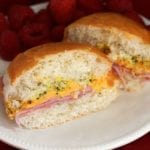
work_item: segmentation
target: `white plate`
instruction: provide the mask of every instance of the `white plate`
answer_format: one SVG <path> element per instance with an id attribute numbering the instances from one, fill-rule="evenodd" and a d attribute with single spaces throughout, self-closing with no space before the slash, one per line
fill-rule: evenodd
<path id="1" fill-rule="evenodd" d="M 50 150 L 79 150 L 90 149 L 88 150 L 97 149 L 112 149 L 121 146 L 130 142 L 140 137 L 150 131 L 150 84 L 148 83 L 143 89 L 135 93 L 122 93 L 120 97 L 107 108 L 104 110 L 76 120 L 65 124 L 60 126 L 54 127 L 48 129 L 38 130 L 33 130 L 21 129 L 17 127 L 15 123 L 7 119 L 4 109 L 2 104 L 0 103 L 0 140 L 1 140 L 9 144 L 23 149 Z M 0 74 L 2 74 L 6 68 L 8 63 L 0 60 Z M 37 9 L 36 10 L 46 6 L 44 5 L 39 5 L 33 8 Z M 3 99 L 0 97 L 0 101 Z"/>

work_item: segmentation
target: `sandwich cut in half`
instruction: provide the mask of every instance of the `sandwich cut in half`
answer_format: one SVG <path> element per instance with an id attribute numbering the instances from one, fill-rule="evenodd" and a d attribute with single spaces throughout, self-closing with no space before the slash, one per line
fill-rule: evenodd
<path id="1" fill-rule="evenodd" d="M 124 88 L 128 90 L 132 90 L 136 89 L 139 84 L 140 86 L 141 81 L 150 80 L 150 32 L 142 25 L 122 15 L 114 13 L 99 13 L 93 14 L 82 18 L 78 20 L 70 25 L 65 29 L 64 40 L 69 42 L 88 43 L 99 48 L 99 49 L 103 51 L 114 64 L 113 65 L 114 69 L 116 70 L 122 81 Z"/>
<path id="2" fill-rule="evenodd" d="M 10 119 L 15 119 L 18 125 L 23 127 L 32 129 L 35 128 L 45 128 L 51 126 L 60 124 L 73 119 L 99 110 L 105 107 L 109 104 L 114 100 L 115 100 L 118 94 L 117 89 L 119 81 L 112 69 L 112 64 L 99 50 L 87 45 L 80 44 L 66 43 L 52 43 L 39 46 L 31 49 L 25 52 L 18 55 L 12 62 L 9 66 L 7 71 L 3 77 L 3 85 L 4 83 L 3 91 L 4 99 L 5 103 L 6 111 Z"/>

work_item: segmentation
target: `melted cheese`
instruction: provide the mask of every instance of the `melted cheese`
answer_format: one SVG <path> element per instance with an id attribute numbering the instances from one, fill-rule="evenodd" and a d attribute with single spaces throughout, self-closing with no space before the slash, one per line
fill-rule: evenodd
<path id="1" fill-rule="evenodd" d="M 101 90 L 107 88 L 111 88 L 114 84 L 114 80 L 115 82 L 116 76 L 111 72 L 110 71 L 106 77 L 105 77 L 94 79 L 93 82 L 90 83 L 90 85 L 94 91 L 95 90 L 97 92 L 101 92 Z"/>

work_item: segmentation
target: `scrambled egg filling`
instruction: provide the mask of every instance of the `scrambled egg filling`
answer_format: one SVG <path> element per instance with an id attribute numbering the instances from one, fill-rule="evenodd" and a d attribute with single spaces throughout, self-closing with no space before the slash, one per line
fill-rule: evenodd
<path id="1" fill-rule="evenodd" d="M 67 96 L 76 92 L 76 91 L 80 91 L 84 89 L 85 88 L 85 84 L 84 86 L 78 81 L 68 80 L 64 80 L 61 78 L 59 76 L 47 90 L 37 94 L 38 95 L 34 96 L 32 100 L 24 101 L 23 100 L 21 104 L 20 102 L 20 107 L 18 108 L 12 108 L 12 101 L 8 101 L 7 106 L 7 113 L 8 113 L 10 118 L 12 119 L 15 117 L 16 113 L 26 109 L 31 108 L 40 104 L 47 101 L 49 99 L 55 98 L 58 97 L 62 97 Z M 86 86 L 90 86 L 95 92 L 101 93 L 102 89 L 109 88 L 111 88 L 114 84 L 116 77 L 112 71 L 110 71 L 106 76 L 102 77 L 97 77 L 89 76 L 89 77 L 85 79 L 86 85 Z"/>
<path id="2" fill-rule="evenodd" d="M 122 56 L 117 58 L 117 63 L 122 65 L 125 66 L 130 69 L 134 69 L 135 73 L 140 74 L 144 72 L 150 72 L 150 60 L 147 59 L 147 60 L 139 56 L 122 55 L 121 55 Z"/>

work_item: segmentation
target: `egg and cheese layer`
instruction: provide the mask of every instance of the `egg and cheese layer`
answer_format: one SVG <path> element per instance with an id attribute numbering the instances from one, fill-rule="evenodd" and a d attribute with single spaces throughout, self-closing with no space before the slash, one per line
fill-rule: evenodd
<path id="1" fill-rule="evenodd" d="M 128 54 L 122 53 L 118 54 L 120 55 L 111 55 L 111 57 L 116 63 L 126 67 L 127 68 L 133 70 L 136 74 L 149 73 L 150 73 L 150 59 L 145 59 L 139 56 L 132 56 Z"/>
<path id="2" fill-rule="evenodd" d="M 45 91 L 36 95 L 33 99 L 25 101 L 22 101 L 22 103 L 20 103 L 20 107 L 16 109 L 17 108 L 13 109 L 11 101 L 9 101 L 6 103 L 7 107 L 7 112 L 10 118 L 13 120 L 16 114 L 17 113 L 27 109 L 32 108 L 45 102 L 48 100 L 51 100 L 55 98 L 59 98 L 64 97 L 69 95 L 73 95 L 75 92 L 80 91 L 85 89 L 86 88 L 84 87 L 89 86 L 93 89 L 91 90 L 99 93 L 104 89 L 109 89 L 113 86 L 115 81 L 117 78 L 113 72 L 111 70 L 108 74 L 102 77 L 97 77 L 91 76 L 87 79 L 86 80 L 86 86 L 82 85 L 78 80 L 78 82 L 73 80 L 64 80 L 61 78 L 60 77 L 56 79 L 56 81 Z"/>

